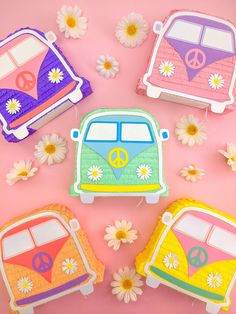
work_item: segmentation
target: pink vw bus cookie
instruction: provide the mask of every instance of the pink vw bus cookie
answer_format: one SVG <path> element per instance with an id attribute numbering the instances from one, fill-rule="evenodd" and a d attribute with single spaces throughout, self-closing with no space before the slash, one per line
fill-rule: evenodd
<path id="1" fill-rule="evenodd" d="M 235 67 L 235 39 L 236 29 L 234 25 L 227 21 L 207 15 L 198 13 L 181 11 L 172 13 L 163 25 L 160 21 L 154 22 L 153 31 L 158 35 L 150 61 L 148 69 L 138 86 L 138 93 L 143 94 L 153 98 L 160 98 L 198 107 L 203 108 L 210 106 L 212 112 L 221 113 L 226 109 L 231 109 L 234 102 L 234 98 L 233 91 L 235 83 L 236 72 Z"/>
<path id="2" fill-rule="evenodd" d="M 43 125 L 60 114 L 91 93 L 90 83 L 83 78 L 79 77 L 65 58 L 60 50 L 55 44 L 56 36 L 52 31 L 45 34 L 39 31 L 28 28 L 24 28 L 15 32 L 0 42 L 0 122 L 3 128 L 2 132 L 6 139 L 11 142 L 17 142 L 25 138 L 30 135 Z"/>

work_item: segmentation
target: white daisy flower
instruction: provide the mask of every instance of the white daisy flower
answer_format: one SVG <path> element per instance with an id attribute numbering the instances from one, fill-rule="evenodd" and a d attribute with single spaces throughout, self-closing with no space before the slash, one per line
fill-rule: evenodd
<path id="1" fill-rule="evenodd" d="M 41 164 L 46 163 L 46 161 L 48 165 L 51 165 L 55 163 L 60 163 L 65 159 L 68 152 L 67 144 L 65 140 L 61 137 L 58 135 L 54 133 L 55 134 L 48 135 L 44 135 L 42 138 L 35 147 L 36 151 L 34 153 L 35 156 Z"/>
<path id="2" fill-rule="evenodd" d="M 129 303 L 131 301 L 135 302 L 136 300 L 137 302 L 137 297 L 138 295 L 142 295 L 143 291 L 142 292 L 141 286 L 143 286 L 143 283 L 139 274 L 137 274 L 134 268 L 130 268 L 126 266 L 124 269 L 119 269 L 118 272 L 114 273 L 113 276 L 114 281 L 111 282 L 112 290 L 112 294 L 116 296 L 119 301 L 125 300 L 124 301 L 125 303 Z"/>
<path id="3" fill-rule="evenodd" d="M 62 267 L 62 271 L 66 273 L 67 275 L 71 275 L 75 273 L 77 271 L 78 267 L 78 263 L 72 258 L 67 258 L 64 262 L 63 260 Z"/>
<path id="4" fill-rule="evenodd" d="M 220 274 L 218 273 L 210 273 L 207 278 L 207 283 L 210 288 L 217 288 L 221 286 L 222 282 L 222 278 Z"/>
<path id="5" fill-rule="evenodd" d="M 178 140 L 182 142 L 182 144 L 186 145 L 193 146 L 196 144 L 202 144 L 207 138 L 207 137 L 204 131 L 205 129 L 205 125 L 201 122 L 194 116 L 193 115 L 189 115 L 186 117 L 182 117 L 178 123 L 176 124 L 175 133 L 177 137 Z"/>
<path id="6" fill-rule="evenodd" d="M 82 17 L 82 12 L 80 8 L 77 6 L 72 7 L 70 6 L 62 6 L 62 7 L 59 12 L 58 10 L 57 16 L 57 20 L 56 21 L 59 27 L 60 31 L 65 33 L 65 37 L 68 38 L 70 37 L 75 38 L 80 38 L 85 35 L 85 34 L 87 30 L 87 18 L 83 16 Z"/>
<path id="7" fill-rule="evenodd" d="M 174 75 L 175 67 L 173 63 L 169 61 L 164 61 L 160 64 L 159 69 L 160 74 L 161 74 L 165 77 L 170 77 Z"/>
<path id="8" fill-rule="evenodd" d="M 14 98 L 10 99 L 6 102 L 6 109 L 8 113 L 12 115 L 13 114 L 15 114 L 20 111 L 21 107 L 20 101 Z"/>
<path id="9" fill-rule="evenodd" d="M 117 60 L 113 57 L 106 54 L 103 54 L 102 56 L 101 54 L 96 63 L 96 68 L 99 74 L 103 76 L 108 79 L 110 78 L 114 78 L 119 71 L 119 64 Z"/>
<path id="10" fill-rule="evenodd" d="M 208 81 L 211 88 L 216 89 L 214 90 L 222 88 L 224 85 L 224 80 L 222 76 L 223 75 L 217 74 L 211 74 Z"/>
<path id="11" fill-rule="evenodd" d="M 114 250 L 118 250 L 120 247 L 121 243 L 133 243 L 137 238 L 137 231 L 134 229 L 132 229 L 132 223 L 128 221 L 124 220 L 118 221 L 117 219 L 114 224 L 115 225 L 110 225 L 105 229 L 106 233 L 103 238 L 107 241 L 108 241 L 108 246 L 113 248 Z"/>
<path id="12" fill-rule="evenodd" d="M 170 269 L 176 269 L 178 267 L 179 263 L 179 261 L 177 255 L 173 254 L 174 253 L 169 253 L 169 254 L 165 256 L 163 262 L 165 266 L 166 267 Z"/>
<path id="13" fill-rule="evenodd" d="M 31 280 L 28 279 L 30 278 L 24 277 L 20 279 L 19 279 L 17 283 L 18 290 L 22 293 L 26 294 L 30 292 L 32 290 L 33 286 L 33 284 Z"/>
<path id="14" fill-rule="evenodd" d="M 236 145 L 233 143 L 227 143 L 227 149 L 226 151 L 222 150 L 219 150 L 219 154 L 220 153 L 227 159 L 227 163 L 231 168 L 234 171 L 236 171 Z"/>
<path id="15" fill-rule="evenodd" d="M 48 72 L 48 80 L 52 83 L 56 83 L 56 84 L 60 83 L 63 79 L 63 72 L 58 68 L 53 68 L 52 70 Z"/>
<path id="16" fill-rule="evenodd" d="M 152 173 L 152 170 L 148 165 L 142 164 L 143 165 L 139 165 L 136 171 L 136 173 L 139 179 L 144 180 L 150 179 L 148 178 L 151 177 Z"/>
<path id="17" fill-rule="evenodd" d="M 201 179 L 205 174 L 205 173 L 204 169 L 198 168 L 194 165 L 189 165 L 191 166 L 184 167 L 181 171 L 180 169 L 180 174 L 186 181 L 195 182 Z"/>
<path id="18" fill-rule="evenodd" d="M 147 36 L 148 29 L 148 25 L 146 21 L 143 17 L 142 15 L 135 13 L 132 12 L 127 16 L 122 17 L 121 19 L 118 23 L 116 27 L 115 33 L 117 38 L 122 45 L 126 47 L 135 47 L 140 45 L 143 43 Z"/>
<path id="19" fill-rule="evenodd" d="M 21 160 L 17 162 L 16 161 L 13 165 L 13 168 L 7 173 L 6 177 L 6 181 L 8 185 L 12 185 L 16 183 L 17 181 L 22 180 L 27 180 L 35 175 L 35 173 L 38 169 L 34 167 L 32 167 L 32 161 L 28 160 Z"/>
<path id="20" fill-rule="evenodd" d="M 98 181 L 102 178 L 103 174 L 102 168 L 98 166 L 91 166 L 88 170 L 87 174 L 89 179 L 92 181 Z"/>

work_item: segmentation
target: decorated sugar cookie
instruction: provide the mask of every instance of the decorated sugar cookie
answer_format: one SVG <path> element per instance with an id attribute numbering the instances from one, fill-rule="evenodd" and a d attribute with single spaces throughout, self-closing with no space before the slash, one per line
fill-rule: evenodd
<path id="1" fill-rule="evenodd" d="M 93 253 L 86 236 L 77 220 L 69 209 L 61 205 L 53 204 L 42 208 L 22 217 L 17 218 L 3 226 L 0 230 L 1 261 L 0 266 L 1 272 L 6 286 L 10 296 L 10 308 L 12 312 L 22 314 L 33 314 L 35 307 L 42 304 L 73 292 L 80 291 L 83 295 L 87 295 L 93 292 L 93 285 L 103 280 L 104 267 L 102 263 L 97 260 Z"/>
<path id="2" fill-rule="evenodd" d="M 231 304 L 230 294 L 236 279 L 236 220 L 230 216 L 214 209 L 200 202 L 190 199 L 183 199 L 172 203 L 162 216 L 158 223 L 149 243 L 144 251 L 137 256 L 136 261 L 136 268 L 138 273 L 146 277 L 146 281 L 147 285 L 153 288 L 157 288 L 161 284 L 166 285 L 178 291 L 191 296 L 206 303 L 206 310 L 210 313 L 215 314 L 222 310 L 227 310 Z"/>
<path id="3" fill-rule="evenodd" d="M 227 21 L 207 15 L 194 12 L 178 11 L 170 15 L 164 23 L 158 21 L 154 23 L 153 30 L 158 37 L 156 41 L 147 72 L 139 83 L 138 88 L 138 93 L 142 94 L 146 93 L 149 97 L 160 98 L 202 108 L 210 106 L 211 110 L 217 113 L 221 113 L 227 108 L 231 108 L 234 103 L 233 89 L 235 84 L 236 72 L 235 68 L 236 54 L 235 39 L 236 29 L 234 25 Z"/>
<path id="4" fill-rule="evenodd" d="M 24 28 L 17 31 L 0 42 L 0 122 L 3 127 L 3 134 L 8 141 L 16 142 L 25 138 L 43 125 L 63 112 L 79 101 L 92 92 L 88 81 L 78 76 L 63 55 L 59 48 L 55 45 L 56 37 L 52 31 L 45 34 L 39 31 L 28 28 Z"/>
<path id="5" fill-rule="evenodd" d="M 95 196 L 145 196 L 147 203 L 157 203 L 160 196 L 167 194 L 167 188 L 164 178 L 162 148 L 162 142 L 168 139 L 169 135 L 168 130 L 160 129 L 154 118 L 148 113 L 141 110 L 127 109 L 102 109 L 92 112 L 85 116 L 81 124 L 80 130 L 74 128 L 71 132 L 72 139 L 77 142 L 76 153 L 76 162 L 74 183 L 71 188 L 71 195 L 80 196 L 82 203 L 92 203 Z"/>

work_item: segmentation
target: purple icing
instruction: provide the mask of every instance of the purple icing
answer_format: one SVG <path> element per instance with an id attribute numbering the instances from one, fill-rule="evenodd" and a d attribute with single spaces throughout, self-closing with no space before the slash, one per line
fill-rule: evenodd
<path id="1" fill-rule="evenodd" d="M 183 61 L 185 65 L 189 80 L 191 80 L 205 67 L 217 61 L 225 58 L 230 57 L 235 55 L 235 38 L 233 30 L 227 25 L 210 19 L 194 16 L 180 16 L 182 17 L 175 18 L 165 34 L 165 38 L 170 45 L 174 48 L 179 55 Z M 211 48 L 205 47 L 200 44 L 204 35 L 204 27 L 207 26 L 224 31 L 230 32 L 232 36 L 233 46 L 233 52 L 228 52 Z M 171 28 L 177 20 L 187 21 L 192 23 L 199 24 L 203 26 L 200 39 L 198 44 L 194 44 L 171 38 L 168 38 L 168 33 Z M 199 65 L 194 68 L 189 64 L 193 62 L 194 64 L 194 57 Z"/>
<path id="2" fill-rule="evenodd" d="M 39 252 L 34 256 L 32 261 L 32 265 L 35 271 L 39 272 L 40 273 L 45 273 L 49 271 L 52 268 L 53 264 L 53 260 L 51 256 L 48 253 L 44 252 Z"/>
<path id="3" fill-rule="evenodd" d="M 60 293 L 74 287 L 78 285 L 84 281 L 89 277 L 89 274 L 85 274 L 81 276 L 56 288 L 50 290 L 39 294 L 16 301 L 16 303 L 18 306 L 25 305 L 39 301 Z"/>
<path id="4" fill-rule="evenodd" d="M 0 112 L 6 121 L 9 129 L 10 129 L 9 124 L 28 113 L 35 108 L 48 100 L 70 84 L 74 82 L 72 78 L 66 69 L 57 57 L 52 50 L 48 50 L 48 51 L 41 65 L 38 73 L 37 82 L 38 99 L 36 99 L 31 96 L 30 95 L 15 89 L 0 89 Z M 10 98 L 15 98 L 20 101 L 21 105 L 21 110 L 17 113 L 12 115 L 7 112 L 6 107 L 6 103 Z M 63 80 L 58 84 L 51 83 L 48 79 L 48 72 L 54 68 L 59 68 L 63 73 Z M 81 88 L 83 98 L 87 96 L 92 93 L 89 81 L 81 77 L 83 81 Z M 54 43 L 54 47 L 58 50 L 75 76 L 78 77 L 76 73 L 73 68 L 64 56 L 58 46 Z M 8 141 L 13 142 L 17 142 L 19 141 L 13 134 L 8 135 L 3 131 L 2 133 Z M 36 131 L 29 127 L 28 128 L 29 134 L 32 134 Z M 37 30 L 34 30 L 36 32 L 45 38 L 45 34 Z M 27 34 L 27 30 L 33 30 L 29 28 L 24 28 L 25 33 L 23 34 Z M 75 80 L 76 86 L 72 89 L 76 88 L 77 83 Z M 17 33 L 18 31 L 14 32 Z"/>

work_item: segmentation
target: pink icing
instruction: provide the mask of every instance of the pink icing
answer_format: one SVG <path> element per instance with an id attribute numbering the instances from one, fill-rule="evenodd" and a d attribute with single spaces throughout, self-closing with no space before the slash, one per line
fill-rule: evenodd
<path id="1" fill-rule="evenodd" d="M 11 89 L 18 90 L 22 91 L 35 98 L 36 99 L 38 98 L 37 93 L 37 79 L 40 68 L 43 61 L 49 49 L 45 44 L 41 43 L 45 46 L 45 50 L 33 59 L 27 62 L 23 65 L 19 67 L 20 66 L 17 66 L 13 58 L 8 54 L 13 61 L 17 67 L 17 69 L 12 72 L 8 75 L 2 79 L 0 81 L 0 88 L 2 89 L 11 87 Z M 17 76 L 23 74 L 24 77 L 24 72 L 26 72 L 31 73 L 34 78 L 34 83 L 32 87 L 32 89 L 28 90 L 27 91 L 19 88 L 19 84 L 17 84 Z M 26 39 L 30 37 L 35 37 L 32 35 L 24 34 L 11 41 L 0 48 L 0 55 L 1 55 L 7 52 L 11 48 Z"/>
<path id="2" fill-rule="evenodd" d="M 189 81 L 185 65 L 183 61 L 179 55 L 171 45 L 163 38 L 158 50 L 154 65 L 151 76 L 149 78 L 149 82 L 154 85 L 162 88 L 169 89 L 174 91 L 209 99 L 216 101 L 225 101 L 229 100 L 229 89 L 234 69 L 236 59 L 235 56 L 230 57 L 220 60 L 209 65 L 201 70 L 193 79 L 194 80 Z M 173 76 L 169 77 L 165 77 L 160 73 L 159 68 L 160 64 L 164 61 L 169 61 L 173 63 L 175 67 L 175 71 Z M 210 86 L 208 81 L 211 74 L 219 74 L 223 77 L 224 81 L 224 86 L 221 88 L 216 90 L 211 87 Z"/>
<path id="3" fill-rule="evenodd" d="M 236 258 L 222 251 L 212 247 L 207 244 L 207 239 L 203 242 L 199 241 L 184 234 L 174 229 L 173 225 L 173 230 L 175 235 L 179 241 L 184 250 L 186 257 L 187 257 L 189 250 L 196 246 L 200 247 L 206 250 L 208 254 L 208 260 L 207 265 L 213 263 L 224 260 L 231 260 Z M 182 216 L 176 223 L 186 215 L 190 214 L 196 217 L 208 222 L 212 224 L 212 226 L 208 234 L 208 238 L 213 227 L 216 226 L 226 230 L 235 234 L 236 232 L 235 228 L 229 224 L 217 218 L 205 213 L 197 212 L 193 211 L 189 211 Z M 188 263 L 189 275 L 190 277 L 197 271 L 202 268 L 197 268 Z"/>

